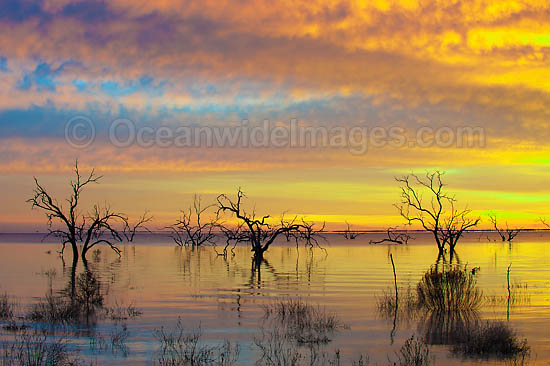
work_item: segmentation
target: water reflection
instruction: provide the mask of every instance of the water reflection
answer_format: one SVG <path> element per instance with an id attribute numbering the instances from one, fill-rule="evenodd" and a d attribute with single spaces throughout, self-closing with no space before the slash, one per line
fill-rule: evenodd
<path id="1" fill-rule="evenodd" d="M 393 276 L 388 254 L 393 253 L 401 296 L 406 300 L 408 284 L 416 284 L 428 268 L 434 264 L 438 254 L 432 243 L 419 238 L 408 246 L 368 245 L 369 240 L 377 237 L 364 235 L 352 241 L 328 235 L 327 253 L 278 242 L 271 247 L 259 265 L 252 262 L 249 248 L 237 246 L 233 255 L 220 256 L 211 248 L 174 248 L 170 241 L 152 235 L 137 239 L 137 244 L 123 247 L 120 258 L 104 248 L 90 256 L 86 266 L 98 279 L 104 292 L 105 306 L 112 309 L 118 301 L 122 308 L 132 304 L 144 313 L 141 317 L 126 320 L 128 356 L 98 353 L 99 364 L 108 364 L 113 358 L 120 365 L 145 364 L 152 359 L 156 345 L 152 335 L 155 329 L 172 326 L 178 318 L 191 327 L 202 325 L 205 341 L 220 342 L 227 338 L 243 344 L 243 353 L 238 364 L 250 366 L 261 357 L 261 351 L 254 345 L 254 337 L 260 337 L 258 323 L 263 315 L 263 306 L 281 298 L 294 297 L 336 312 L 351 329 L 336 335 L 326 350 L 330 355 L 337 347 L 347 359 L 369 351 L 372 363 L 386 364 L 388 354 L 393 354 L 412 333 L 418 333 L 427 343 L 442 344 L 449 341 L 448 333 L 473 321 L 465 315 L 449 317 L 441 314 L 418 312 L 411 318 L 403 305 L 388 318 L 380 318 L 377 311 L 377 300 L 386 288 L 393 285 Z M 453 255 L 453 264 L 460 263 L 470 268 L 479 267 L 478 283 L 486 295 L 496 297 L 494 303 L 486 302 L 476 315 L 481 319 L 506 319 L 506 270 L 510 262 L 514 263 L 512 274 L 512 300 L 515 291 L 530 297 L 530 302 L 511 302 L 511 325 L 523 336 L 527 337 L 540 363 L 550 359 L 550 341 L 544 320 L 550 313 L 550 246 L 536 234 L 532 238 L 526 232 L 514 245 L 511 253 L 507 244 L 478 241 L 477 236 L 458 245 L 460 256 Z M 22 315 L 51 289 L 55 293 L 65 288 L 86 270 L 82 261 L 74 270 L 69 263 L 63 264 L 54 253 L 57 245 L 29 245 L 21 238 L 18 242 L 0 244 L 0 288 L 19 300 Z M 99 318 L 94 327 L 95 332 L 107 341 L 115 330 L 115 320 Z M 447 364 L 460 364 L 460 360 L 448 360 L 448 347 L 434 347 L 437 359 L 444 359 Z M 90 334 L 88 338 L 76 340 L 83 355 L 90 355 Z M 440 268 L 449 266 L 451 260 L 449 252 L 439 263 Z M 514 280 L 528 285 L 514 291 Z"/>
<path id="2" fill-rule="evenodd" d="M 472 311 L 432 311 L 430 312 L 422 312 L 418 320 L 418 331 L 422 336 L 425 343 L 432 345 L 453 345 L 460 341 L 460 336 L 467 329 L 471 329 L 472 325 L 477 323 L 480 320 L 479 313 Z"/>

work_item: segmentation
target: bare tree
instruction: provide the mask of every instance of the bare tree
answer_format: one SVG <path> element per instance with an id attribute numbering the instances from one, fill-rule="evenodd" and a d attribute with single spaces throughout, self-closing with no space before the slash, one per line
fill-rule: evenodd
<path id="1" fill-rule="evenodd" d="M 218 255 L 227 256 L 227 251 L 230 246 L 232 255 L 235 255 L 234 250 L 236 246 L 240 243 L 248 241 L 248 234 L 245 228 L 245 223 L 241 221 L 235 226 L 219 225 L 219 229 L 223 234 L 225 238 L 226 242 L 223 251 L 220 253 L 216 251 Z"/>
<path id="2" fill-rule="evenodd" d="M 324 221 L 319 228 L 316 228 L 316 223 L 307 221 L 303 218 L 299 219 L 296 215 L 290 219 L 285 218 L 286 211 L 281 215 L 280 222 L 280 227 L 290 227 L 295 224 L 299 225 L 300 229 L 299 232 L 293 231 L 286 231 L 284 234 L 287 241 L 295 240 L 297 247 L 301 241 L 310 246 L 310 248 L 317 247 L 322 248 L 319 244 L 319 240 L 327 240 L 322 234 L 325 229 L 326 224 Z"/>
<path id="3" fill-rule="evenodd" d="M 289 226 L 293 224 L 297 219 L 297 216 L 295 216 L 290 219 L 289 220 L 286 216 L 287 211 L 283 212 L 280 218 L 280 226 Z M 289 242 L 296 237 L 289 231 L 284 233 L 284 235 L 288 243 Z"/>
<path id="4" fill-rule="evenodd" d="M 184 246 L 199 247 L 206 244 L 215 244 L 215 229 L 219 228 L 219 221 L 217 213 L 214 210 L 215 218 L 205 219 L 208 211 L 215 207 L 215 204 L 203 206 L 200 196 L 194 195 L 193 204 L 189 207 L 187 211 L 181 210 L 181 218 L 177 220 L 174 224 L 168 227 L 172 232 L 172 237 L 175 243 L 180 246 Z"/>
<path id="5" fill-rule="evenodd" d="M 86 186 L 92 183 L 97 183 L 102 177 L 96 175 L 93 169 L 89 175 L 81 175 L 78 166 L 78 162 L 75 162 L 75 179 L 70 181 L 71 193 L 65 204 L 61 203 L 50 195 L 44 187 L 34 178 L 35 183 L 34 196 L 26 201 L 31 203 L 33 208 L 42 209 L 46 214 L 49 232 L 48 236 L 58 237 L 62 243 L 61 255 L 67 245 L 70 245 L 73 253 L 73 265 L 78 261 L 79 251 L 78 245 L 82 243 L 81 256 L 84 260 L 88 251 L 98 244 L 106 244 L 119 255 L 120 251 L 116 243 L 133 240 L 136 230 L 152 219 L 145 213 L 136 225 L 131 226 L 124 214 L 112 211 L 108 205 L 101 207 L 95 204 L 91 212 L 82 213 L 79 206 L 82 192 Z"/>
<path id="6" fill-rule="evenodd" d="M 550 223 L 546 221 L 548 220 L 547 219 L 543 217 L 540 217 L 540 220 L 543 225 L 546 226 L 547 229 L 550 229 Z"/>
<path id="7" fill-rule="evenodd" d="M 347 226 L 343 233 L 345 239 L 352 240 L 357 238 L 361 233 L 360 233 L 356 231 L 352 230 L 352 226 L 346 220 L 345 222 Z"/>
<path id="8" fill-rule="evenodd" d="M 326 224 L 324 221 L 319 228 L 315 228 L 316 223 L 307 221 L 303 217 L 300 224 L 301 228 L 298 236 L 295 236 L 297 246 L 300 240 L 311 248 L 317 247 L 324 250 L 324 248 L 319 244 L 319 240 L 323 240 L 326 241 L 326 237 L 321 234 L 325 231 Z"/>
<path id="9" fill-rule="evenodd" d="M 395 205 L 402 217 L 406 219 L 408 224 L 419 223 L 425 231 L 432 233 L 440 253 L 443 253 L 448 244 L 451 254 L 463 233 L 479 223 L 480 218 L 469 218 L 471 211 L 467 209 L 459 210 L 455 208 L 456 198 L 444 191 L 444 185 L 441 179 L 442 173 L 436 170 L 435 172 L 428 172 L 423 176 L 412 174 L 395 178 L 401 185 L 401 202 Z M 429 195 L 429 199 L 423 199 L 425 194 Z"/>
<path id="10" fill-rule="evenodd" d="M 122 233 L 127 242 L 133 242 L 135 236 L 139 229 L 146 232 L 151 233 L 151 231 L 145 225 L 154 218 L 146 210 L 142 215 L 136 222 L 133 226 L 127 219 L 125 223 Z"/>
<path id="11" fill-rule="evenodd" d="M 386 237 L 380 240 L 372 240 L 368 243 L 373 244 L 380 244 L 386 242 L 394 243 L 399 244 L 408 244 L 408 241 L 413 237 L 406 232 L 402 232 L 396 231 L 396 227 L 389 227 L 386 231 Z"/>
<path id="12" fill-rule="evenodd" d="M 498 226 L 497 218 L 496 214 L 491 214 L 491 212 L 488 216 L 495 230 L 499 235 L 500 236 L 502 241 L 506 241 L 510 242 L 520 233 L 521 229 L 519 228 L 509 228 L 508 223 L 507 221 L 506 223 L 506 227 L 502 228 Z"/>
<path id="13" fill-rule="evenodd" d="M 286 235 L 288 232 L 294 239 L 303 241 L 307 244 L 314 245 L 318 243 L 314 240 L 319 231 L 315 231 L 311 225 L 309 228 L 305 221 L 298 222 L 296 218 L 289 220 L 282 219 L 279 224 L 272 224 L 268 223 L 269 215 L 265 215 L 260 218 L 256 216 L 255 212 L 247 213 L 242 206 L 242 202 L 245 195 L 239 187 L 235 201 L 224 194 L 219 195 L 217 199 L 218 203 L 218 212 L 228 212 L 236 217 L 241 225 L 239 230 L 225 230 L 232 235 L 232 241 L 249 242 L 256 262 L 261 263 L 263 260 L 263 255 L 280 235 Z"/>
<path id="14" fill-rule="evenodd" d="M 448 244 L 451 255 L 453 255 L 455 248 L 459 240 L 466 231 L 471 228 L 477 226 L 481 219 L 479 217 L 473 218 L 467 217 L 470 215 L 471 211 L 467 209 L 459 210 L 454 207 L 454 200 L 449 202 L 451 207 L 448 216 L 444 219 L 441 234 L 442 242 Z"/>

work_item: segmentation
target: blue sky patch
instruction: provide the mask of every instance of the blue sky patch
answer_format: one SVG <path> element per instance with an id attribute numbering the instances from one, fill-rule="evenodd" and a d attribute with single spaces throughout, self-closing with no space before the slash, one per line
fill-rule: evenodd
<path id="1" fill-rule="evenodd" d="M 0 72 L 6 72 L 10 71 L 8 69 L 7 58 L 3 56 L 1 57 L 0 58 Z"/>

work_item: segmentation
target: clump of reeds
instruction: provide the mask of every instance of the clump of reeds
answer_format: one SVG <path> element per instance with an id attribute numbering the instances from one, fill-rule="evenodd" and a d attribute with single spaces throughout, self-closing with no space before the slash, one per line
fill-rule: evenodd
<path id="1" fill-rule="evenodd" d="M 124 306 L 116 302 L 113 307 L 106 307 L 101 284 L 95 275 L 89 271 L 85 271 L 77 276 L 73 285 L 69 284 L 66 288 L 59 292 L 54 292 L 51 288 L 46 294 L 44 298 L 32 306 L 26 317 L 30 321 L 47 323 L 52 325 L 65 324 L 88 324 L 97 320 L 105 317 L 118 322 L 139 316 L 143 314 L 132 304 Z"/>
<path id="2" fill-rule="evenodd" d="M 326 343 L 330 341 L 333 333 L 339 329 L 345 326 L 338 318 L 336 314 L 327 312 L 323 307 L 310 305 L 300 300 L 289 299 L 265 306 L 265 318 L 272 319 L 281 325 L 286 331 L 288 335 L 298 343 Z"/>
<path id="3" fill-rule="evenodd" d="M 530 304 L 531 300 L 531 296 L 528 290 L 528 284 L 516 281 L 509 287 L 509 292 L 506 294 L 494 294 L 485 296 L 484 299 L 485 304 L 496 306 L 508 305 L 513 306 L 522 305 L 526 305 Z"/>
<path id="4" fill-rule="evenodd" d="M 400 317 L 404 316 L 409 319 L 413 319 L 417 314 L 419 307 L 415 290 L 409 286 L 405 289 L 400 289 L 398 293 L 398 297 L 395 296 L 395 291 L 385 290 L 381 296 L 377 298 L 377 305 L 379 314 L 386 318 L 390 318 L 396 316 Z"/>
<path id="5" fill-rule="evenodd" d="M 496 321 L 491 322 L 476 322 L 467 327 L 460 336 L 460 342 L 453 347 L 453 352 L 460 354 L 467 357 L 482 358 L 489 358 L 493 357 L 502 358 L 514 358 L 519 357 L 523 360 L 529 356 L 530 348 L 527 343 L 526 339 L 521 340 L 510 326 L 504 322 Z"/>
<path id="6" fill-rule="evenodd" d="M 51 342 L 46 335 L 37 333 L 28 333 L 24 332 L 16 336 L 13 343 L 3 343 L 0 349 L 0 366 L 49 366 L 53 365 L 60 366 L 67 366 L 78 364 L 78 359 L 74 357 L 68 352 L 66 341 L 55 339 Z"/>
<path id="7" fill-rule="evenodd" d="M 112 307 L 105 307 L 105 315 L 112 320 L 117 321 L 125 320 L 137 317 L 142 315 L 142 312 L 136 308 L 134 304 L 130 304 L 126 306 L 122 305 L 115 301 L 115 305 Z"/>
<path id="8" fill-rule="evenodd" d="M 103 308 L 104 298 L 101 289 L 100 283 L 96 276 L 90 271 L 85 271 L 76 277 L 76 290 L 72 297 L 73 299 L 81 309 L 82 312 L 86 315 L 92 314 L 98 309 Z"/>
<path id="9" fill-rule="evenodd" d="M 370 359 L 368 355 L 364 355 L 362 354 L 358 357 L 360 358 L 356 361 L 352 361 L 352 366 L 366 366 L 370 364 Z"/>
<path id="10" fill-rule="evenodd" d="M 255 338 L 255 343 L 263 355 L 256 363 L 257 366 L 340 366 L 340 351 L 336 350 L 329 352 L 325 351 L 324 347 L 320 347 L 316 344 L 299 344 L 291 338 L 283 327 L 279 326 L 263 328 L 260 336 Z M 356 364 L 359 365 L 366 365 L 367 363 Z M 366 361 L 361 358 L 361 362 Z"/>
<path id="11" fill-rule="evenodd" d="M 417 285 L 416 289 L 409 287 L 405 289 L 399 289 L 397 298 L 395 290 L 385 290 L 377 302 L 379 314 L 387 318 L 396 317 L 400 318 L 404 316 L 409 319 L 415 318 L 421 311 L 450 312 L 475 311 L 482 305 L 482 293 L 477 287 L 477 282 L 474 275 L 465 268 L 456 266 L 441 271 L 433 267 L 427 271 Z"/>
<path id="12" fill-rule="evenodd" d="M 41 301 L 33 305 L 29 313 L 27 314 L 27 318 L 32 321 L 39 322 L 43 322 L 52 324 L 67 323 L 73 323 L 78 322 L 80 318 L 81 310 L 78 304 L 63 296 L 59 296 L 51 294 L 47 294 Z"/>
<path id="13" fill-rule="evenodd" d="M 128 353 L 128 348 L 126 344 L 129 334 L 126 324 L 122 324 L 119 328 L 118 323 L 113 330 L 110 335 L 110 343 L 112 352 L 115 354 L 120 351 L 125 357 Z"/>
<path id="14" fill-rule="evenodd" d="M 379 313 L 386 317 L 393 316 L 400 306 L 399 305 L 400 299 L 395 297 L 395 292 L 384 290 L 381 297 L 377 297 L 377 305 Z"/>
<path id="15" fill-rule="evenodd" d="M 167 332 L 162 328 L 155 331 L 155 336 L 160 344 L 160 350 L 158 351 L 157 364 L 161 366 L 184 366 L 191 365 L 196 366 L 211 365 L 228 366 L 236 364 L 239 353 L 239 349 L 238 345 L 234 346 L 227 340 L 222 345 L 213 346 L 207 345 L 201 342 L 201 333 L 200 329 L 193 331 L 187 331 L 184 327 L 180 319 L 177 323 L 176 328 L 173 332 Z"/>
<path id="16" fill-rule="evenodd" d="M 103 309 L 104 298 L 101 289 L 100 283 L 91 272 L 87 271 L 80 274 L 76 279 L 74 289 L 70 288 L 65 289 L 58 294 L 54 294 L 53 291 L 49 291 L 44 298 L 33 306 L 27 317 L 31 321 L 46 322 L 51 324 L 68 323 L 78 323 L 84 320 L 88 321 L 95 314 Z"/>
<path id="17" fill-rule="evenodd" d="M 407 339 L 401 349 L 396 353 L 397 359 L 392 365 L 405 366 L 427 366 L 432 363 L 432 359 L 430 355 L 430 349 L 422 340 L 416 339 L 413 334 L 412 338 Z"/>
<path id="18" fill-rule="evenodd" d="M 89 345 L 90 349 L 93 353 L 97 353 L 97 354 L 105 352 L 108 348 L 108 345 L 107 338 L 103 336 L 100 332 L 93 332 L 90 334 Z"/>
<path id="19" fill-rule="evenodd" d="M 434 267 L 427 271 L 417 286 L 417 300 L 420 307 L 433 311 L 472 311 L 476 310 L 480 307 L 482 299 L 482 292 L 476 287 L 477 282 L 473 273 L 465 268 L 458 266 L 454 266 L 448 269 L 440 271 Z"/>
<path id="20" fill-rule="evenodd" d="M 7 293 L 2 293 L 4 294 L 0 294 L 0 319 L 10 319 L 13 317 L 14 313 L 14 304 Z"/>
<path id="21" fill-rule="evenodd" d="M 302 356 L 294 342 L 289 342 L 289 341 L 285 333 L 278 328 L 273 328 L 275 329 L 263 330 L 261 338 L 255 338 L 255 343 L 262 353 L 262 357 L 258 360 L 257 364 L 267 366 L 294 366 L 298 365 Z"/>

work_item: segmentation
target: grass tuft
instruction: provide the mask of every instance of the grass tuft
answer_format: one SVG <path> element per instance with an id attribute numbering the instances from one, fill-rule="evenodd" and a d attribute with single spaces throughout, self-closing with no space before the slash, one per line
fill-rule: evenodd
<path id="1" fill-rule="evenodd" d="M 394 291 L 387 290 L 383 292 L 382 296 L 377 298 L 377 302 L 378 312 L 385 318 L 391 318 L 395 316 L 401 318 L 414 319 L 418 312 L 419 306 L 415 290 L 409 286 L 405 289 L 400 289 L 398 298 L 396 299 Z"/>
<path id="2" fill-rule="evenodd" d="M 58 296 L 51 294 L 47 294 L 46 297 L 39 302 L 33 305 L 30 311 L 27 315 L 28 319 L 34 322 L 43 322 L 52 324 L 67 323 L 74 323 L 79 321 L 81 310 L 76 302 L 74 302 L 63 296 Z"/>
<path id="3" fill-rule="evenodd" d="M 285 330 L 280 327 L 274 327 L 266 329 L 262 329 L 261 337 L 255 337 L 255 343 L 262 354 L 261 358 L 256 363 L 257 366 L 340 366 L 340 351 L 337 349 L 332 352 L 328 352 L 324 350 L 324 345 L 320 347 L 318 344 L 298 344 L 295 340 L 291 339 Z M 366 359 L 360 358 L 362 364 L 355 363 L 358 365 L 367 365 Z"/>
<path id="4" fill-rule="evenodd" d="M 482 300 L 482 292 L 476 287 L 477 282 L 474 274 L 466 269 L 459 266 L 454 266 L 449 269 L 441 271 L 434 267 L 427 271 L 417 286 L 417 297 L 418 305 L 425 309 L 433 311 L 475 311 L 480 307 Z"/>
<path id="5" fill-rule="evenodd" d="M 10 319 L 13 317 L 14 313 L 14 304 L 7 293 L 2 293 L 4 294 L 0 294 L 0 319 Z"/>
<path id="6" fill-rule="evenodd" d="M 329 313 L 323 308 L 310 305 L 300 300 L 291 300 L 281 301 L 264 307 L 266 319 L 272 319 L 284 327 L 289 337 L 293 339 L 300 344 L 313 343 L 329 343 L 333 334 L 339 329 L 345 326 L 338 318 L 336 314 Z"/>
<path id="7" fill-rule="evenodd" d="M 160 348 L 157 359 L 157 365 L 162 366 L 186 366 L 190 365 L 197 366 L 215 365 L 220 366 L 231 366 L 236 364 L 239 353 L 239 349 L 238 345 L 234 346 L 228 341 L 218 346 L 213 346 L 207 345 L 201 342 L 201 333 L 200 329 L 193 331 L 187 331 L 179 318 L 176 328 L 173 332 L 166 332 L 163 328 L 155 331 L 155 336 L 160 344 Z"/>
<path id="8" fill-rule="evenodd" d="M 496 321 L 491 322 L 477 322 L 466 328 L 460 337 L 461 341 L 453 347 L 453 352 L 460 354 L 466 357 L 479 358 L 503 358 L 507 359 L 519 357 L 523 359 L 529 357 L 530 349 L 526 339 L 520 340 L 514 330 L 507 323 Z"/>
<path id="9" fill-rule="evenodd" d="M 397 361 L 393 365 L 404 366 L 428 366 L 432 363 L 432 359 L 430 356 L 430 350 L 428 346 L 421 340 L 416 339 L 413 334 L 412 338 L 407 339 L 401 349 L 396 353 L 397 357 Z"/>
<path id="10" fill-rule="evenodd" d="M 72 366 L 78 364 L 78 359 L 71 356 L 67 349 L 67 345 L 64 341 L 57 339 L 50 341 L 47 336 L 43 334 L 22 332 L 22 334 L 16 335 L 14 343 L 3 343 L 0 349 L 0 366 L 49 366 L 53 365 L 60 366 Z"/>
<path id="11" fill-rule="evenodd" d="M 69 285 L 63 290 L 56 294 L 51 288 L 47 295 L 37 303 L 33 305 L 26 318 L 35 322 L 42 322 L 55 325 L 58 324 L 88 324 L 95 321 L 99 318 L 107 317 L 115 321 L 122 321 L 140 316 L 143 313 L 133 305 L 123 306 L 116 302 L 113 307 L 106 307 L 103 293 L 100 282 L 94 274 L 89 271 L 85 271 L 76 277 L 74 289 Z"/>

